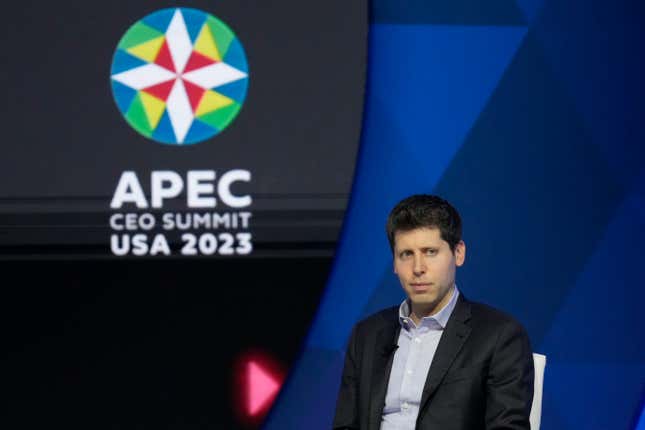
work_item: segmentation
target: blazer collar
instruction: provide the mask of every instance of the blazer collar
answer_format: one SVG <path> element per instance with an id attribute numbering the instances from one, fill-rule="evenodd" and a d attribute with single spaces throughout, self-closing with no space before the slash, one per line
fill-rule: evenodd
<path id="1" fill-rule="evenodd" d="M 468 300 L 460 293 L 457 303 L 441 337 L 425 382 L 420 404 L 419 417 L 420 417 L 429 400 L 440 384 L 457 355 L 468 338 L 472 329 L 470 325 L 471 311 L 471 306 Z"/>
<path id="2" fill-rule="evenodd" d="M 370 430 L 378 430 L 380 427 L 381 418 L 386 396 L 388 382 L 401 328 L 398 318 L 398 308 L 393 308 L 384 315 L 386 324 L 379 328 L 375 334 L 374 352 L 371 379 L 371 390 L 367 428 Z"/>

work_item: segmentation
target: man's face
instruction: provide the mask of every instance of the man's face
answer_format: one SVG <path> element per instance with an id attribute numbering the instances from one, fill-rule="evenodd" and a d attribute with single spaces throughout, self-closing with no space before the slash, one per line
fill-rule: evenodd
<path id="1" fill-rule="evenodd" d="M 394 238 L 394 271 L 398 276 L 402 286 L 410 300 L 412 305 L 412 311 L 419 317 L 433 314 L 442 308 L 448 301 L 450 297 L 449 293 L 454 286 L 456 267 L 463 265 L 465 258 L 465 244 L 461 240 L 456 246 L 453 254 L 448 243 L 442 239 L 438 228 L 419 228 L 413 230 L 396 232 Z"/>

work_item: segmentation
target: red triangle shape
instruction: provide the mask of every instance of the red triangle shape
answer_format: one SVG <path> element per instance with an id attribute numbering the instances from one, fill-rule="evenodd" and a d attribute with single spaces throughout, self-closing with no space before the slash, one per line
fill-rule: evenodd
<path id="1" fill-rule="evenodd" d="M 166 41 L 165 40 L 159 51 L 155 60 L 156 64 L 169 70 L 176 73 L 174 63 Z"/>
<path id="2" fill-rule="evenodd" d="M 250 416 L 254 416 L 261 412 L 266 410 L 272 403 L 275 399 L 280 388 L 280 384 L 277 378 L 269 373 L 266 369 L 262 368 L 256 361 L 249 361 L 247 365 L 247 412 Z"/>
<path id="3" fill-rule="evenodd" d="M 174 86 L 175 80 L 171 78 L 171 80 L 152 86 L 143 89 L 143 91 L 161 100 L 166 101 L 170 92 Z"/>
<path id="4" fill-rule="evenodd" d="M 184 85 L 191 105 L 194 113 L 196 111 L 200 101 L 205 91 L 206 90 L 202 88 L 185 80 L 182 81 Z"/>
<path id="5" fill-rule="evenodd" d="M 211 59 L 193 50 L 193 51 L 188 61 L 184 70 L 184 73 L 193 70 L 197 69 L 213 64 L 217 63 L 217 61 Z"/>

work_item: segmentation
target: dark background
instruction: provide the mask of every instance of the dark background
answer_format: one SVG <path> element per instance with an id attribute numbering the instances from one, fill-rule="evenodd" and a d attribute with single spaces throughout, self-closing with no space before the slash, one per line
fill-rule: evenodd
<path id="1" fill-rule="evenodd" d="M 361 125 L 366 57 L 367 2 L 279 0 L 270 2 L 242 1 L 186 1 L 181 3 L 145 0 L 90 3 L 75 0 L 59 2 L 21 1 L 5 5 L 6 23 L 0 30 L 0 47 L 6 60 L 0 74 L 4 95 L 0 102 L 3 134 L 3 155 L 0 160 L 0 255 L 31 257 L 66 256 L 78 258 L 109 255 L 109 203 L 122 171 L 134 170 L 145 189 L 149 183 L 151 170 L 174 170 L 184 177 L 187 170 L 204 169 L 222 173 L 231 169 L 251 170 L 252 180 L 244 190 L 253 197 L 254 238 L 266 255 L 297 256 L 315 242 L 326 242 L 323 254 L 330 257 L 339 231 L 350 190 Z M 110 84 L 110 69 L 113 55 L 119 41 L 131 25 L 154 11 L 177 6 L 201 9 L 223 20 L 237 35 L 245 50 L 249 66 L 249 89 L 238 118 L 221 133 L 206 142 L 182 147 L 155 143 L 136 133 L 124 120 L 113 99 Z M 186 209 L 185 195 L 163 206 L 174 211 Z M 308 255 L 320 255 L 320 246 L 313 246 Z"/>
<path id="2" fill-rule="evenodd" d="M 1 428 L 160 429 L 257 428 L 261 422 L 243 419 L 241 365 L 248 357 L 263 357 L 266 368 L 284 379 L 297 356 L 325 284 L 350 191 L 361 125 L 367 36 L 367 2 L 249 1 L 126 1 L 95 3 L 75 0 L 59 2 L 22 1 L 4 5 L 5 24 L 0 28 L 0 48 L 5 59 L 0 75 L 4 95 L 0 101 L 3 152 L 0 161 L 0 270 L 4 280 L 0 293 L 3 340 L 0 356 L 0 386 L 7 413 L 0 413 Z M 249 65 L 249 89 L 242 110 L 233 123 L 210 141 L 184 147 L 156 144 L 131 129 L 117 108 L 110 89 L 110 66 L 119 40 L 131 25 L 154 11 L 169 7 L 195 8 L 214 15 L 231 27 L 244 47 Z M 251 227 L 255 253 L 243 258 L 116 258 L 110 254 L 109 204 L 122 171 L 133 169 L 147 192 L 151 170 L 174 170 L 184 177 L 187 170 L 216 170 L 218 178 L 229 169 L 244 169 L 252 172 L 252 182 L 233 191 L 253 197 Z M 185 194 L 163 206 L 165 211 L 187 211 Z"/>
<path id="3" fill-rule="evenodd" d="M 317 305 L 331 262 L 330 258 L 252 259 L 132 261 L 3 262 L 2 266 L 5 282 L 0 294 L 0 312 L 4 334 L 2 361 L 2 390 L 8 398 L 2 428 L 99 428 L 240 429 L 257 427 L 242 418 L 240 403 L 242 387 L 237 373 L 240 361 L 252 353 L 269 358 L 269 369 L 284 376 L 299 351 Z"/>

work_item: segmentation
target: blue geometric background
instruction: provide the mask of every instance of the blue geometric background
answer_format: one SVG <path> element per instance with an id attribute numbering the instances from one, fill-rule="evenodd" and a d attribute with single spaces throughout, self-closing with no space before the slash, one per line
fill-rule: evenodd
<path id="1" fill-rule="evenodd" d="M 645 15 L 639 2 L 610 2 L 595 0 L 497 0 L 409 1 L 374 0 L 371 7 L 369 65 L 362 140 L 350 203 L 327 287 L 301 355 L 263 427 L 270 430 L 331 428 L 344 351 L 351 326 L 370 313 L 404 299 L 391 268 L 391 257 L 384 231 L 385 218 L 395 202 L 412 193 L 436 193 L 450 200 L 461 212 L 468 251 L 466 264 L 458 272 L 457 284 L 467 297 L 496 306 L 516 316 L 527 328 L 535 351 L 547 355 L 541 429 L 579 429 L 645 429 L 645 351 L 643 329 L 645 274 L 642 269 L 645 239 L 645 69 L 644 61 Z"/>

